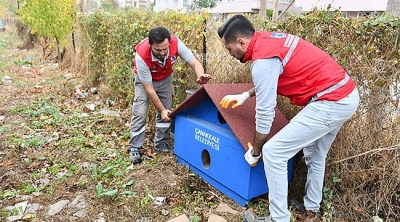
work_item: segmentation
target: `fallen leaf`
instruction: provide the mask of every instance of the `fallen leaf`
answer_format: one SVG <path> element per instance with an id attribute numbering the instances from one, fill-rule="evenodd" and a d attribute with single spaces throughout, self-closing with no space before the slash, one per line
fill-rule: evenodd
<path id="1" fill-rule="evenodd" d="M 12 164 L 11 160 L 5 162 L 4 163 L 0 163 L 0 167 L 8 166 Z"/>
<path id="2" fill-rule="evenodd" d="M 363 208 L 359 207 L 353 207 L 353 210 L 358 213 L 362 213 L 363 212 Z"/>
<path id="3" fill-rule="evenodd" d="M 86 141 L 85 146 L 88 147 L 94 147 L 94 143 L 91 141 Z"/>
<path id="4" fill-rule="evenodd" d="M 342 202 L 345 203 L 347 202 L 347 195 L 345 194 L 342 198 Z"/>
<path id="5" fill-rule="evenodd" d="M 21 219 L 26 220 L 31 219 L 37 217 L 35 216 L 37 215 L 33 214 L 30 213 L 26 215 Z"/>
<path id="6" fill-rule="evenodd" d="M 37 197 L 43 194 L 40 192 L 33 192 L 32 195 Z"/>

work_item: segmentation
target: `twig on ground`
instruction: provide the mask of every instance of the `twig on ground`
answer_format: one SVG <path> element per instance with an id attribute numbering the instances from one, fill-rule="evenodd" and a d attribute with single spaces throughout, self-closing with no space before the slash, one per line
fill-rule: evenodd
<path id="1" fill-rule="evenodd" d="M 75 76 L 77 77 L 74 77 L 67 79 L 65 83 L 64 82 L 63 86 L 65 89 L 65 85 L 69 82 L 67 81 L 78 78 L 82 78 L 79 76 Z"/>
<path id="2" fill-rule="evenodd" d="M 384 151 L 400 150 L 400 144 L 395 145 L 390 147 L 384 147 L 371 150 L 365 152 L 349 157 L 336 161 L 328 165 L 334 164 L 342 162 L 362 156 L 366 155 L 370 153 L 374 153 Z"/>

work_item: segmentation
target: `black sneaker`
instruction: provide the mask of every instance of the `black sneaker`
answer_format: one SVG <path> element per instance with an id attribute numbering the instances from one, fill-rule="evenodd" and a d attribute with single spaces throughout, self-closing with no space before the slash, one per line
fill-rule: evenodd
<path id="1" fill-rule="evenodd" d="M 306 209 L 304 205 L 298 201 L 293 199 L 289 201 L 288 205 L 293 208 L 293 209 L 302 213 L 302 214 L 306 214 Z"/>
<path id="2" fill-rule="evenodd" d="M 129 151 L 129 158 L 132 164 L 137 164 L 142 162 L 142 159 L 141 158 L 139 149 L 135 148 Z"/>
<path id="3" fill-rule="evenodd" d="M 168 153 L 171 151 L 169 147 L 168 148 L 167 144 L 163 144 L 161 145 L 160 145 L 156 147 L 155 148 L 155 149 L 157 152 Z"/>

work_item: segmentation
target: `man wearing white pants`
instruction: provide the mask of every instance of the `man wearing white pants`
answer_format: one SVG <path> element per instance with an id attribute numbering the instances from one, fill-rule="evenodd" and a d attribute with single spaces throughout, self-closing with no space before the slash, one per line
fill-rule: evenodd
<path id="1" fill-rule="evenodd" d="M 310 43 L 296 36 L 281 32 L 256 32 L 249 20 L 242 15 L 235 15 L 217 30 L 222 42 L 231 55 L 243 62 L 252 61 L 251 70 L 253 82 L 255 87 L 238 95 L 227 95 L 221 101 L 222 108 L 227 108 L 232 104 L 232 108 L 236 108 L 245 102 L 250 96 L 256 96 L 256 133 L 253 146 L 249 148 L 244 157 L 251 166 L 258 161 L 262 153 L 265 172 L 269 189 L 270 215 L 266 217 L 259 217 L 246 210 L 242 215 L 245 222 L 265 221 L 290 222 L 290 215 L 287 198 L 288 193 L 287 166 L 288 160 L 303 149 L 304 156 L 308 170 L 304 201 L 304 205 L 306 209 L 305 222 L 318 221 L 323 186 L 326 156 L 340 128 L 355 112 L 359 103 L 359 95 L 354 81 L 329 55 Z M 275 114 L 277 95 L 287 96 L 293 104 L 304 107 L 286 126 L 266 142 Z"/>

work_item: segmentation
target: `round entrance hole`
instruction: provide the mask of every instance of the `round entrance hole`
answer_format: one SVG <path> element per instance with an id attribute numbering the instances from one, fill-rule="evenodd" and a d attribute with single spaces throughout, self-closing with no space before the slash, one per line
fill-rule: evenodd
<path id="1" fill-rule="evenodd" d="M 208 151 L 204 149 L 202 152 L 202 160 L 203 166 L 207 169 L 209 168 L 210 164 L 210 155 Z"/>

